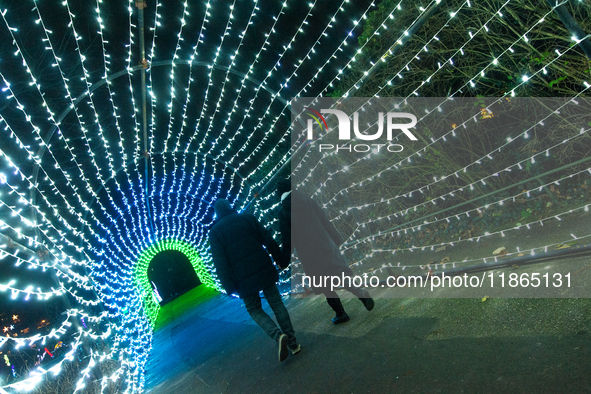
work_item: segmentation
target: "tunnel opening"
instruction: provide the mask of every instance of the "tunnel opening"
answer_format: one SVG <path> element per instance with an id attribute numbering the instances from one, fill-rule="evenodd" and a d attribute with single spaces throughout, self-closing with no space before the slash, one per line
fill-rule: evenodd
<path id="1" fill-rule="evenodd" d="M 186 255 L 179 251 L 175 250 L 165 250 L 155 255 L 150 262 L 148 266 L 148 279 L 154 290 L 159 296 L 161 300 L 159 305 L 164 305 L 169 302 L 192 289 L 202 284 L 197 275 L 194 268 Z"/>
<path id="2" fill-rule="evenodd" d="M 161 305 L 174 299 L 201 285 L 215 291 L 219 290 L 209 264 L 202 257 L 195 247 L 191 244 L 182 240 L 168 239 L 156 243 L 144 250 L 134 267 L 134 281 L 137 292 L 141 299 L 143 310 L 152 327 L 156 324 Z"/>

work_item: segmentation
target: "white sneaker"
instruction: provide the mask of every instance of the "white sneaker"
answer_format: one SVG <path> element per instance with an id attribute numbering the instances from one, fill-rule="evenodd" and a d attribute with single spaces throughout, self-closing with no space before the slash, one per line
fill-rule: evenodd
<path id="1" fill-rule="evenodd" d="M 281 362 L 283 361 L 287 358 L 288 354 L 288 346 L 287 348 L 288 336 L 285 334 L 281 334 L 278 339 L 278 353 L 279 361 Z"/>
<path id="2" fill-rule="evenodd" d="M 293 355 L 298 354 L 301 350 L 301 344 L 297 344 L 297 345 L 293 347 L 289 347 L 289 349 Z"/>

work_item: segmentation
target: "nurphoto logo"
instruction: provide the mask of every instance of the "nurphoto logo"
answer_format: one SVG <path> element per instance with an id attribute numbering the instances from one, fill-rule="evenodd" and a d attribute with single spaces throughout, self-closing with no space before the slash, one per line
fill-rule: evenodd
<path id="1" fill-rule="evenodd" d="M 315 109 L 305 105 L 301 114 L 305 116 L 305 136 L 308 141 L 316 140 L 321 136 L 328 134 L 329 130 L 327 119 L 334 117 L 338 125 L 338 139 L 340 143 L 330 143 L 322 139 L 316 144 L 320 152 L 330 151 L 367 152 L 371 150 L 375 152 L 385 151 L 392 152 L 400 152 L 405 148 L 400 144 L 391 141 L 402 136 L 412 141 L 418 140 L 411 130 L 417 125 L 417 118 L 414 114 L 407 112 L 381 112 L 358 110 L 351 113 L 340 109 L 328 108 L 319 108 Z M 360 144 L 356 141 L 368 141 Z M 360 122 L 365 124 L 360 126 Z"/>

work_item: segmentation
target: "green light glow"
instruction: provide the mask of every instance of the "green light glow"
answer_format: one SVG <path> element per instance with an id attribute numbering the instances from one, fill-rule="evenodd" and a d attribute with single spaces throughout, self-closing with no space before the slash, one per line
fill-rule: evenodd
<path id="1" fill-rule="evenodd" d="M 205 266 L 197 250 L 190 244 L 184 241 L 172 239 L 168 239 L 156 243 L 143 252 L 135 266 L 133 276 L 134 283 L 141 295 L 143 308 L 153 328 L 156 321 L 160 307 L 152 288 L 148 279 L 148 268 L 149 264 L 157 253 L 169 250 L 173 250 L 181 252 L 188 258 L 196 273 L 201 283 L 207 287 L 219 290 L 211 274 Z"/>

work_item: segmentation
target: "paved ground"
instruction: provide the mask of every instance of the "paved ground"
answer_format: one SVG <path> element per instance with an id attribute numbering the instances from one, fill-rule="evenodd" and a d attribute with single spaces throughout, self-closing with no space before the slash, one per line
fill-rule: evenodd
<path id="1" fill-rule="evenodd" d="M 591 298 L 500 298 L 484 288 L 467 298 L 446 298 L 460 296 L 457 289 L 439 291 L 438 298 L 391 298 L 398 289 L 372 289 L 377 306 L 369 313 L 357 299 L 344 299 L 343 303 L 351 317 L 350 322 L 335 327 L 331 322 L 332 312 L 324 300 L 316 297 L 285 299 L 303 350 L 298 356 L 291 356 L 283 363 L 278 362 L 274 343 L 252 322 L 240 300 L 199 287 L 162 307 L 146 372 L 146 392 L 155 393 L 374 393 L 389 392 L 412 393 L 591 393 Z M 587 293 L 591 286 L 591 256 L 566 258 L 523 267 L 507 267 L 494 273 L 533 273 L 556 269 L 573 274 L 573 282 Z M 487 240 L 486 248 L 495 249 L 502 243 L 509 249 L 533 236 L 539 242 L 562 237 L 562 228 L 576 235 L 589 233 L 588 217 L 576 216 L 571 223 L 566 219 L 557 226 L 547 226 L 526 235 Z M 457 249 L 444 252 L 462 257 L 470 251 Z"/>
<path id="2" fill-rule="evenodd" d="M 249 318 L 239 300 L 202 290 L 198 288 L 169 304 L 162 318 L 168 321 L 155 332 L 152 354 L 147 367 L 147 386 L 152 393 L 326 393 L 331 392 L 370 393 L 396 391 L 406 393 L 591 393 L 591 320 L 591 304 L 588 299 L 467 299 L 378 299 L 375 310 L 367 313 L 356 299 L 346 299 L 344 303 L 352 318 L 350 322 L 337 326 L 330 324 L 331 310 L 321 299 L 290 299 L 288 303 L 298 338 L 303 346 L 302 352 L 280 364 L 277 360 L 274 344 Z M 184 313 L 176 311 L 199 297 L 207 299 Z"/>

